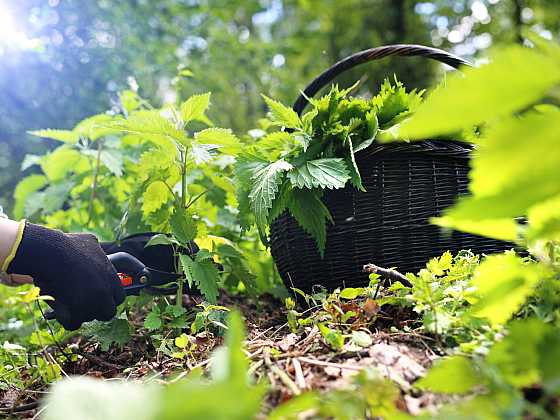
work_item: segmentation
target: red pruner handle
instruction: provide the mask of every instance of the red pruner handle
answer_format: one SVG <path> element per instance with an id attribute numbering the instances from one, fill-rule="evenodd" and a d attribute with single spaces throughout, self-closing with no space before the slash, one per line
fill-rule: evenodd
<path id="1" fill-rule="evenodd" d="M 124 287 L 131 286 L 133 283 L 133 277 L 125 273 L 118 272 L 117 274 L 118 274 L 120 281 L 121 285 Z"/>

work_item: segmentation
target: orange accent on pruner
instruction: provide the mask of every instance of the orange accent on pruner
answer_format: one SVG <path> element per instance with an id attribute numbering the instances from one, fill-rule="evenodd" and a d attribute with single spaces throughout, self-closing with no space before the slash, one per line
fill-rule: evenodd
<path id="1" fill-rule="evenodd" d="M 124 273 L 117 273 L 120 279 L 120 282 L 123 287 L 129 286 L 133 284 L 133 278 L 130 276 Z"/>

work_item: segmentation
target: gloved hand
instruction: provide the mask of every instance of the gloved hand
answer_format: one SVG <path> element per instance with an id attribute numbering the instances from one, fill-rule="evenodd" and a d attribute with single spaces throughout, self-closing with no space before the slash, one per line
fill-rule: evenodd
<path id="1" fill-rule="evenodd" d="M 88 234 L 69 234 L 30 223 L 26 223 L 21 240 L 14 257 L 7 269 L 8 273 L 26 274 L 33 277 L 35 285 L 39 286 L 42 293 L 53 297 L 55 301 L 46 301 L 54 309 L 56 319 L 68 330 L 78 329 L 82 323 L 96 319 L 103 321 L 111 320 L 115 315 L 117 306 L 124 301 L 125 295 L 117 274 L 94 235 Z"/>

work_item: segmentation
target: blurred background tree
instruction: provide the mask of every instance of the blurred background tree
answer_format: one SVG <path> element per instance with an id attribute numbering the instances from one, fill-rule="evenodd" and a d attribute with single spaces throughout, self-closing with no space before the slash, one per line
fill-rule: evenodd
<path id="1" fill-rule="evenodd" d="M 260 92 L 290 103 L 312 78 L 339 59 L 359 50 L 390 43 L 418 43 L 443 48 L 470 59 L 484 57 L 486 49 L 503 42 L 521 42 L 524 29 L 532 29 L 549 38 L 558 38 L 560 31 L 560 0 L 437 0 L 427 1 L 397 0 L 157 0 L 1 0 L 0 5 L 0 185 L 0 204 L 10 209 L 14 187 L 26 169 L 25 155 L 42 152 L 53 144 L 27 135 L 26 131 L 41 128 L 69 128 L 86 116 L 109 109 L 121 89 L 136 89 L 156 103 L 173 102 L 195 93 L 213 91 L 212 118 L 217 125 L 230 127 L 240 134 L 250 129 L 265 111 Z M 410 87 L 425 87 L 431 83 L 441 67 L 416 59 L 388 60 L 353 71 L 339 81 L 345 85 L 362 78 L 364 90 L 375 90 L 382 78 L 394 73 Z"/>

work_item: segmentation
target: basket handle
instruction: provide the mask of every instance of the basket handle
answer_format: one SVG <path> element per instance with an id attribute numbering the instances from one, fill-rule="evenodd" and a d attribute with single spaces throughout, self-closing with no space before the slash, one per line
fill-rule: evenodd
<path id="1" fill-rule="evenodd" d="M 456 69 L 463 65 L 472 67 L 471 63 L 455 55 L 439 49 L 420 45 L 406 44 L 395 44 L 364 50 L 347 57 L 336 63 L 322 73 L 311 82 L 298 97 L 292 108 L 300 115 L 308 104 L 307 98 L 311 98 L 320 90 L 342 73 L 361 64 L 389 56 L 419 56 L 429 58 L 447 64 Z"/>

